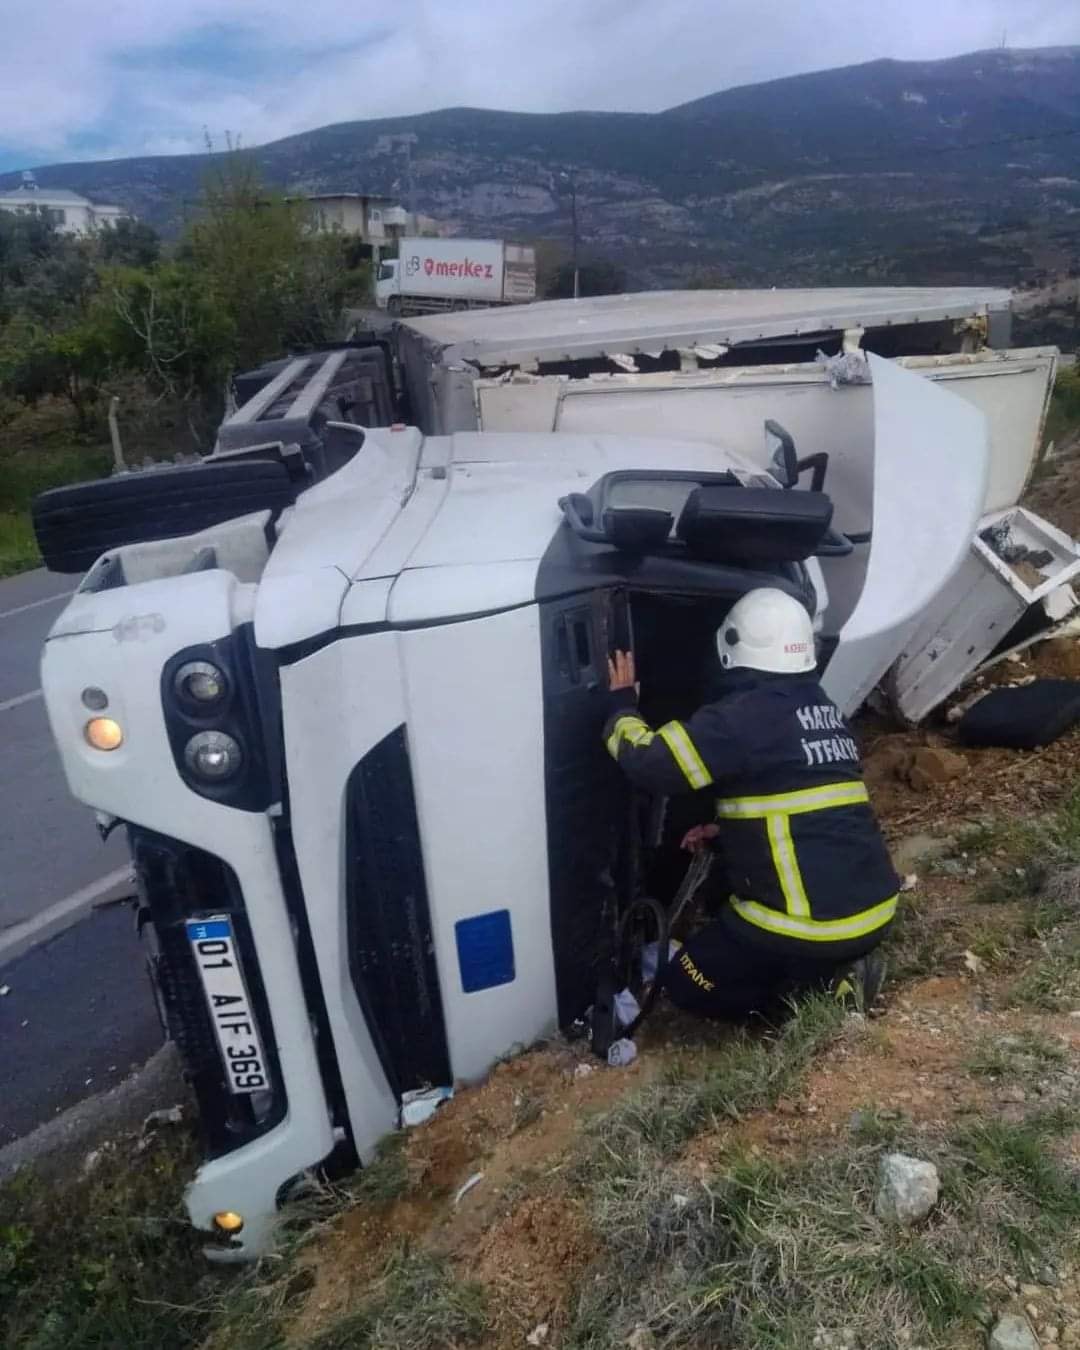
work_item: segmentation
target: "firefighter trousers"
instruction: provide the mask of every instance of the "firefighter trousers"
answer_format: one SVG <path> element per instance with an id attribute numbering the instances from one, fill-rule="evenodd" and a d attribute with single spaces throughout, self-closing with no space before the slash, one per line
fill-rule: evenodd
<path id="1" fill-rule="evenodd" d="M 829 953 L 818 954 L 809 943 L 792 943 L 782 949 L 771 949 L 744 939 L 733 923 L 718 919 L 695 932 L 674 955 L 664 977 L 665 990 L 672 1002 L 684 1010 L 707 1017 L 732 1018 L 773 1011 L 783 998 L 809 990 L 826 988 L 837 974 L 877 945 L 877 939 L 854 951 L 846 944 L 842 960 Z"/>

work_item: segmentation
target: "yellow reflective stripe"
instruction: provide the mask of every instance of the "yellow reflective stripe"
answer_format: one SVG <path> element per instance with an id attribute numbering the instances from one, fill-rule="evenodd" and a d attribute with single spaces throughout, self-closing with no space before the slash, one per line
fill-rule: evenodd
<path id="1" fill-rule="evenodd" d="M 872 933 L 892 920 L 897 908 L 898 896 L 894 896 L 866 911 L 839 920 L 819 920 L 782 913 L 752 901 L 745 901 L 733 896 L 731 900 L 732 907 L 743 919 L 757 927 L 773 934 L 812 941 L 831 942 L 855 939 Z"/>
<path id="2" fill-rule="evenodd" d="M 654 738 L 654 734 L 643 719 L 635 714 L 623 714 L 616 719 L 612 732 L 605 743 L 610 755 L 617 760 L 621 740 L 625 740 L 632 745 L 649 745 Z"/>
<path id="3" fill-rule="evenodd" d="M 767 829 L 772 859 L 785 900 L 787 911 L 790 915 L 810 918 L 811 912 L 795 850 L 790 827 L 790 816 L 778 812 L 767 816 Z"/>
<path id="4" fill-rule="evenodd" d="M 716 810 L 718 815 L 726 818 L 759 819 L 776 813 L 799 814 L 816 810 L 862 803 L 869 800 L 867 790 L 863 782 L 857 780 L 826 785 L 794 792 L 743 798 L 717 799 Z"/>
<path id="5" fill-rule="evenodd" d="M 712 776 L 705 765 L 682 723 L 672 720 L 659 729 L 659 734 L 667 745 L 674 759 L 692 787 L 701 789 L 713 782 Z"/>

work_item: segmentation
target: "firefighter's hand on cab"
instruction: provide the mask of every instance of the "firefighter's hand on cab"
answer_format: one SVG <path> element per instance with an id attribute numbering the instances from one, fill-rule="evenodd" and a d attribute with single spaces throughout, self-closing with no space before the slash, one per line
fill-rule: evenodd
<path id="1" fill-rule="evenodd" d="M 608 660 L 609 690 L 614 691 L 633 688 L 636 692 L 640 690 L 636 680 L 635 663 L 633 653 L 629 651 L 616 650 Z"/>
<path id="2" fill-rule="evenodd" d="M 715 824 L 696 825 L 686 832 L 681 842 L 681 849 L 692 852 L 698 852 L 708 847 L 709 842 L 716 838 L 719 833 L 719 827 Z"/>

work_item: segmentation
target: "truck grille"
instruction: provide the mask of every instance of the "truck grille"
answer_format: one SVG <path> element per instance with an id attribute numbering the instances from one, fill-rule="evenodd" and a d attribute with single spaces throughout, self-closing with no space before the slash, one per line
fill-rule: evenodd
<path id="1" fill-rule="evenodd" d="M 153 933 L 151 972 L 157 987 L 168 1033 L 180 1050 L 187 1074 L 198 1101 L 205 1148 L 209 1157 L 220 1156 L 257 1138 L 283 1119 L 287 1103 L 281 1077 L 271 1018 L 238 877 L 222 860 L 209 853 L 139 827 L 129 827 L 129 837 L 145 918 Z M 247 1096 L 234 1095 L 228 1088 L 199 975 L 184 926 L 188 918 L 211 914 L 228 914 L 266 1053 L 271 1080 L 271 1091 Z"/>

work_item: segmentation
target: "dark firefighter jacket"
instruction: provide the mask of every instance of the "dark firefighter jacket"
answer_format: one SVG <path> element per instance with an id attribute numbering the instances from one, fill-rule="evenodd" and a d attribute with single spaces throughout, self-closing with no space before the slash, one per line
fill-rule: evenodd
<path id="1" fill-rule="evenodd" d="M 638 714 L 633 689 L 610 692 L 612 712 L 603 731 L 608 751 L 635 784 L 657 794 L 670 795 L 708 789 L 715 797 L 718 851 L 731 897 L 723 917 L 751 941 L 789 949 L 793 941 L 804 951 L 840 959 L 874 945 L 895 914 L 899 883 L 868 799 L 857 749 L 849 730 L 812 673 L 798 676 L 739 671 L 725 674 L 722 697 L 701 707 L 687 722 L 671 721 L 654 731 Z"/>

